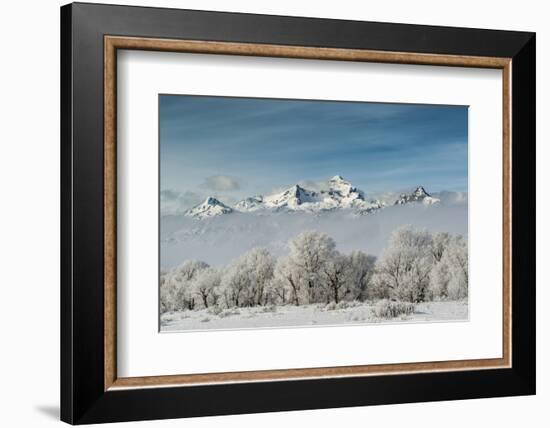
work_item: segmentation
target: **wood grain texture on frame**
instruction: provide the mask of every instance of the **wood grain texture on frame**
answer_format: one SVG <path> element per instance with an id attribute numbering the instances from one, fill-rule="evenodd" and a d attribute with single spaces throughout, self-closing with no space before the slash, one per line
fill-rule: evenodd
<path id="1" fill-rule="evenodd" d="M 104 390 L 110 389 L 197 385 L 227 383 L 291 380 L 317 378 L 332 378 L 431 372 L 491 369 L 511 367 L 511 211 L 511 185 L 512 181 L 511 148 L 511 64 L 510 58 L 427 54 L 313 47 L 203 41 L 105 36 L 104 41 L 104 248 Z M 121 378 L 117 378 L 116 327 L 116 166 L 116 73 L 117 49 L 251 56 L 406 64 L 451 66 L 501 69 L 503 78 L 503 295 L 503 358 L 394 364 L 364 365 L 353 366 L 196 374 Z"/>
<path id="2" fill-rule="evenodd" d="M 110 43 L 105 43 L 104 76 L 104 204 L 104 333 L 104 384 L 106 390 L 116 379 L 116 289 L 116 284 L 117 214 L 116 193 L 117 185 L 116 118 L 116 48 Z"/>

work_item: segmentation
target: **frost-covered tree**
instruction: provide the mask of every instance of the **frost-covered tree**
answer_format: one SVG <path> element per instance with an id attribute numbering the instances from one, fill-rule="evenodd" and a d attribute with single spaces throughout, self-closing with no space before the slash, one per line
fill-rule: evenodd
<path id="1" fill-rule="evenodd" d="M 299 283 L 298 287 L 304 291 L 307 297 L 307 303 L 313 303 L 322 297 L 324 269 L 326 265 L 336 254 L 336 245 L 334 240 L 325 233 L 307 231 L 302 233 L 289 242 L 289 254 L 286 264 L 286 268 L 292 273 L 292 277 L 296 279 Z"/>
<path id="2" fill-rule="evenodd" d="M 257 248 L 250 250 L 231 263 L 224 271 L 219 289 L 219 293 L 225 306 L 249 306 L 264 305 L 268 303 L 292 304 L 297 305 L 332 300 L 337 302 L 343 299 L 355 299 L 365 291 L 372 275 L 375 258 L 358 251 L 347 256 L 339 254 L 335 248 L 335 242 L 326 234 L 315 232 L 304 232 L 289 242 L 289 254 L 276 260 L 266 249 Z"/>
<path id="3" fill-rule="evenodd" d="M 221 282 L 221 292 L 223 295 L 223 302 L 226 307 L 230 307 L 241 306 L 246 297 L 246 290 L 250 285 L 250 276 L 246 265 L 239 259 L 230 264 L 225 270 Z"/>
<path id="4" fill-rule="evenodd" d="M 261 248 L 256 248 L 251 250 L 243 255 L 243 262 L 249 266 L 250 284 L 248 291 L 248 301 L 249 305 L 262 305 L 266 303 L 266 289 L 274 274 L 275 260 L 268 250 Z"/>
<path id="5" fill-rule="evenodd" d="M 214 305 L 222 305 L 226 307 L 245 307 L 272 304 L 285 304 L 338 303 L 344 300 L 364 300 L 374 298 L 381 298 L 417 302 L 435 298 L 448 299 L 459 299 L 468 296 L 468 263 L 467 242 L 465 238 L 444 233 L 438 233 L 432 236 L 428 231 L 407 226 L 394 230 L 379 260 L 375 257 L 360 251 L 344 254 L 337 252 L 334 240 L 324 233 L 305 231 L 290 241 L 288 254 L 276 259 L 264 248 L 254 248 L 242 255 L 225 267 L 214 268 L 201 261 L 190 260 L 168 271 L 163 270 L 160 274 L 160 312 L 208 308 Z"/>
<path id="6" fill-rule="evenodd" d="M 289 288 L 289 284 L 287 284 L 286 280 L 277 273 L 277 267 L 279 262 L 278 260 L 274 270 L 274 275 L 271 279 L 266 286 L 264 299 L 266 304 L 277 304 L 284 305 L 289 303 L 289 299 L 292 294 L 291 290 Z"/>
<path id="7" fill-rule="evenodd" d="M 445 300 L 449 298 L 448 291 L 448 286 L 450 281 L 451 275 L 449 268 L 449 264 L 440 260 L 440 261 L 434 264 L 430 273 L 429 292 L 432 300 Z"/>
<path id="8" fill-rule="evenodd" d="M 283 301 L 288 301 L 298 306 L 304 298 L 302 296 L 304 287 L 301 280 L 302 276 L 289 257 L 280 257 L 277 261 L 274 273 L 274 278 L 271 287 L 274 293 L 281 297 Z"/>
<path id="9" fill-rule="evenodd" d="M 365 253 L 361 251 L 354 251 L 348 255 L 349 263 L 348 288 L 351 299 L 363 301 L 368 297 L 371 282 L 375 269 L 376 257 Z"/>
<path id="10" fill-rule="evenodd" d="M 217 294 L 221 281 L 221 271 L 213 267 L 209 267 L 197 272 L 192 282 L 192 291 L 199 297 L 202 304 L 206 309 L 212 304 L 216 304 L 218 296 Z"/>
<path id="11" fill-rule="evenodd" d="M 168 272 L 164 270 L 161 270 L 160 275 L 159 281 L 160 291 L 160 312 L 162 313 L 174 310 L 173 288 L 168 287 L 167 282 L 167 278 Z"/>
<path id="12" fill-rule="evenodd" d="M 430 277 L 430 291 L 436 298 L 449 299 L 454 300 L 464 298 L 468 296 L 468 251 L 466 239 L 459 235 L 450 238 L 439 262 L 433 267 Z"/>
<path id="13" fill-rule="evenodd" d="M 341 254 L 335 252 L 326 262 L 323 267 L 325 290 L 326 302 L 334 301 L 335 303 L 339 303 L 343 292 L 345 295 L 346 285 L 350 285 L 350 276 L 351 272 L 350 265 L 350 260 L 348 256 Z"/>
<path id="14" fill-rule="evenodd" d="M 395 299 L 416 302 L 425 300 L 429 280 L 429 276 L 433 263 L 433 256 L 432 251 L 433 243 L 431 234 L 425 230 L 414 229 L 410 226 L 405 226 L 395 230 L 392 234 L 389 242 L 378 263 L 375 279 L 380 297 L 388 296 Z"/>
<path id="15" fill-rule="evenodd" d="M 451 234 L 444 232 L 440 232 L 433 235 L 433 239 L 432 252 L 435 262 L 439 262 L 443 255 L 444 250 L 448 245 L 451 238 Z"/>
<path id="16" fill-rule="evenodd" d="M 256 248 L 244 254 L 232 263 L 226 270 L 222 279 L 222 289 L 226 306 L 253 306 L 265 303 L 265 290 L 273 276 L 275 260 L 266 249 Z"/>
<path id="17" fill-rule="evenodd" d="M 164 275 L 161 275 L 160 293 L 161 301 L 161 310 L 166 311 L 175 310 L 194 309 L 195 303 L 195 297 L 191 287 L 191 282 L 199 272 L 209 267 L 205 262 L 193 260 L 189 260 L 169 271 Z"/>

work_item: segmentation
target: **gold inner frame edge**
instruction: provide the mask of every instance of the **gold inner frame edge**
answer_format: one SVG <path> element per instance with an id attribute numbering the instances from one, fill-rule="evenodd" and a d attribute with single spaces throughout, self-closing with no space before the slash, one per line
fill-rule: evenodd
<path id="1" fill-rule="evenodd" d="M 511 153 L 511 58 L 431 54 L 331 48 L 187 40 L 110 36 L 104 36 L 104 390 L 232 383 L 368 376 L 416 373 L 491 369 L 511 367 L 511 271 L 511 192 L 512 176 Z M 503 276 L 503 347 L 502 358 L 409 363 L 327 367 L 178 375 L 117 378 L 116 269 L 116 229 L 117 225 L 116 208 L 117 171 L 116 166 L 116 127 L 117 49 L 209 54 L 271 57 L 384 63 L 486 68 L 501 69 L 503 85 Z"/>

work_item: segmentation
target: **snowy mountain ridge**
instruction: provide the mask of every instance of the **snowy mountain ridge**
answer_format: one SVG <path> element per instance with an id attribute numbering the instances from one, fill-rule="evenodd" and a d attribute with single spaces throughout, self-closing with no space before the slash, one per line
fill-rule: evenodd
<path id="1" fill-rule="evenodd" d="M 394 205 L 400 205 L 412 202 L 420 202 L 424 204 L 429 205 L 440 202 L 440 199 L 433 197 L 425 191 L 424 187 L 418 186 L 415 191 L 409 194 L 402 193 L 396 201 L 395 201 Z"/>
<path id="2" fill-rule="evenodd" d="M 209 218 L 224 214 L 232 213 L 234 210 L 217 199 L 212 197 L 208 197 L 205 201 L 198 205 L 185 212 L 185 216 L 193 217 L 198 219 L 202 219 Z"/>
<path id="3" fill-rule="evenodd" d="M 379 200 L 366 200 L 364 192 L 357 188 L 340 176 L 336 175 L 328 180 L 327 187 L 319 190 L 307 189 L 297 184 L 282 191 L 265 196 L 261 195 L 252 196 L 240 201 L 231 207 L 213 197 L 209 197 L 202 203 L 186 211 L 184 215 L 200 219 L 204 219 L 231 213 L 235 211 L 246 213 L 265 211 L 265 212 L 280 211 L 290 212 L 297 211 L 316 213 L 341 209 L 351 210 L 357 215 L 368 214 L 384 208 L 387 204 Z M 401 205 L 411 203 L 421 203 L 428 205 L 438 203 L 439 199 L 428 194 L 423 187 L 419 186 L 411 193 L 402 193 L 392 205 Z"/>

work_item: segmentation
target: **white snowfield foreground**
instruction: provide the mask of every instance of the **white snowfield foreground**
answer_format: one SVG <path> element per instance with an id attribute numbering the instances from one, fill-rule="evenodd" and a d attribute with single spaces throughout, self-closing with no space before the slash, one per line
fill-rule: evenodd
<path id="1" fill-rule="evenodd" d="M 412 313 L 393 316 L 380 316 L 380 312 L 377 308 L 378 302 L 343 302 L 339 305 L 331 304 L 325 305 L 321 304 L 272 306 L 259 306 L 247 308 L 216 309 L 207 309 L 188 311 L 169 312 L 161 315 L 161 332 L 199 330 L 216 330 L 262 328 L 293 327 L 363 324 L 399 323 L 468 321 L 468 300 L 417 303 L 413 306 Z"/>

